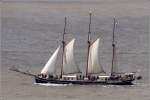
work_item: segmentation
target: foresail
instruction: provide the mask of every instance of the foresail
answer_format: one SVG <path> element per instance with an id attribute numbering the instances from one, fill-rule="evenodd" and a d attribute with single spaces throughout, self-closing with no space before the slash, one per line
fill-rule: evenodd
<path id="1" fill-rule="evenodd" d="M 76 64 L 74 58 L 74 47 L 75 39 L 72 39 L 65 47 L 64 57 L 63 62 L 63 74 L 67 74 L 78 73 L 80 72 L 79 69 Z"/>
<path id="2" fill-rule="evenodd" d="M 51 75 L 55 74 L 55 71 L 56 67 L 55 66 L 58 54 L 59 50 L 60 50 L 60 46 L 59 46 L 50 58 L 43 69 L 42 68 L 41 74 L 51 74 Z"/>
<path id="3" fill-rule="evenodd" d="M 102 67 L 99 62 L 99 46 L 100 38 L 98 38 L 90 47 L 89 53 L 88 64 L 88 73 L 91 74 L 95 74 L 104 72 L 103 68 Z"/>

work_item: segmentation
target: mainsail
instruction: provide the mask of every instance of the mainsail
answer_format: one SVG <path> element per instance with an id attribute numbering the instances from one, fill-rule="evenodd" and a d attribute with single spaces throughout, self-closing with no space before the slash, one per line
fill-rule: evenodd
<path id="1" fill-rule="evenodd" d="M 50 58 L 43 69 L 42 68 L 41 74 L 51 74 L 51 75 L 55 74 L 56 67 L 55 66 L 57 58 L 58 53 L 60 49 L 60 46 L 59 46 Z"/>
<path id="2" fill-rule="evenodd" d="M 80 72 L 79 69 L 76 64 L 74 60 L 74 47 L 75 39 L 72 39 L 65 47 L 64 55 L 63 64 L 63 74 L 68 74 L 79 73 Z"/>
<path id="3" fill-rule="evenodd" d="M 88 73 L 91 74 L 95 74 L 104 72 L 103 68 L 102 67 L 99 62 L 99 46 L 100 38 L 98 38 L 90 47 L 89 51 L 88 64 Z"/>

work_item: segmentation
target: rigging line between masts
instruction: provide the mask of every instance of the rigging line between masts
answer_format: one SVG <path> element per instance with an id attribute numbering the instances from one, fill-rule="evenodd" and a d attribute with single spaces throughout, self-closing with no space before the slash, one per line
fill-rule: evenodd
<path id="1" fill-rule="evenodd" d="M 65 40 L 66 28 L 67 22 L 67 18 L 65 17 L 64 23 L 64 27 L 63 38 L 62 43 L 63 47 L 62 56 L 62 61 L 61 74 L 61 78 L 63 74 L 63 67 L 64 63 L 63 65 L 64 61 L 64 51 L 65 47 L 66 43 L 65 45 Z"/>
<path id="2" fill-rule="evenodd" d="M 88 75 L 88 69 L 89 65 L 88 67 L 89 57 L 89 51 L 91 43 L 90 39 L 91 31 L 91 17 L 92 13 L 89 13 L 90 18 L 89 22 L 89 26 L 88 39 L 87 44 L 88 42 L 88 48 L 87 61 L 86 74 L 86 78 Z"/>
<path id="3" fill-rule="evenodd" d="M 112 58 L 112 62 L 111 75 L 115 74 L 114 73 L 114 69 L 113 71 L 114 67 L 115 59 L 116 53 L 116 49 L 115 36 L 116 23 L 116 19 L 114 17 L 113 22 L 113 38 L 112 43 L 113 51 Z"/>

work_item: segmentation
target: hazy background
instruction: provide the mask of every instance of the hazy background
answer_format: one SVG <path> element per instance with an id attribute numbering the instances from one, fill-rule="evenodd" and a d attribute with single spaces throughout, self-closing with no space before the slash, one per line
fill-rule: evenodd
<path id="1" fill-rule="evenodd" d="M 82 0 L 3 0 L 1 6 L 2 10 L 1 11 L 2 30 L 1 39 L 1 53 L 2 57 L 1 72 L 1 85 L 2 83 L 1 96 L 2 100 L 72 100 L 101 100 L 117 100 L 121 98 L 121 100 L 150 100 L 149 92 L 148 79 L 148 73 L 149 68 L 148 61 L 148 25 L 150 6 L 150 0 Z M 51 55 L 57 47 L 57 46 L 61 44 L 64 20 L 65 15 L 68 19 L 66 40 L 68 41 L 74 37 L 76 38 L 75 51 L 75 58 L 77 63 L 83 71 L 85 70 L 87 47 L 87 41 L 88 25 L 89 17 L 88 15 L 89 11 L 93 11 L 92 20 L 92 40 L 94 40 L 98 37 L 101 36 L 100 51 L 100 61 L 106 72 L 110 73 L 111 64 L 112 50 L 111 45 L 112 37 L 113 17 L 115 16 L 118 22 L 116 31 L 117 51 L 117 60 L 118 58 L 117 66 L 119 67 L 119 71 L 125 72 L 138 71 L 144 77 L 142 81 L 136 82 L 136 85 L 132 86 L 66 86 L 55 87 L 49 86 L 50 87 L 35 85 L 34 82 L 34 78 L 33 78 L 9 71 L 8 68 L 15 66 L 25 71 L 28 70 L 31 72 L 36 74 L 39 73 Z"/>

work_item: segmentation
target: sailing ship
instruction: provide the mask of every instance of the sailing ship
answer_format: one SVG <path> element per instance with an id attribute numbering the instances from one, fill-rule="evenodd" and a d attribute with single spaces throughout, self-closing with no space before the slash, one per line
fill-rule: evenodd
<path id="1" fill-rule="evenodd" d="M 66 31 L 67 18 L 65 16 L 65 21 L 64 28 L 62 44 L 62 59 L 61 74 L 59 75 L 57 75 L 56 71 L 57 67 L 56 64 L 58 57 L 58 55 L 61 49 L 61 46 L 58 46 L 58 47 L 52 55 L 42 70 L 40 74 L 34 76 L 35 78 L 35 82 L 38 83 L 45 83 L 64 84 L 79 84 L 83 85 L 92 84 L 102 84 L 107 85 L 111 84 L 116 85 L 130 85 L 136 78 L 136 76 L 134 72 L 128 73 L 119 73 L 114 70 L 116 66 L 115 67 L 116 57 L 116 49 L 115 34 L 116 20 L 114 17 L 113 28 L 113 32 L 112 51 L 112 64 L 111 73 L 110 75 L 106 75 L 104 70 L 100 63 L 99 62 L 99 47 L 100 39 L 102 38 L 98 37 L 94 42 L 91 42 L 91 14 L 90 12 L 89 30 L 88 35 L 88 39 L 87 44 L 88 42 L 87 64 L 86 69 L 86 73 L 84 76 L 83 74 L 80 70 L 80 69 L 77 65 L 74 58 L 74 50 L 75 38 L 73 38 L 70 42 L 66 43 L 65 39 Z"/>

